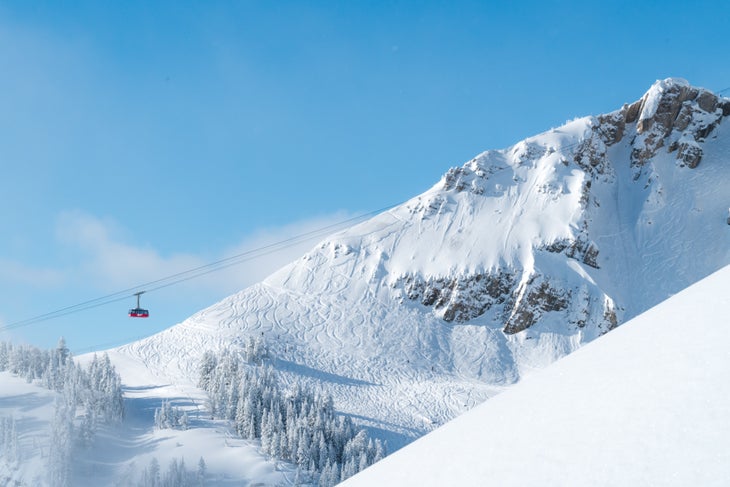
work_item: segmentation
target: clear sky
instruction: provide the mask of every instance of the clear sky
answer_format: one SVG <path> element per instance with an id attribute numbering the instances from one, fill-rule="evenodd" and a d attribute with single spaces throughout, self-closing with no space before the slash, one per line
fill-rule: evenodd
<path id="1" fill-rule="evenodd" d="M 730 1 L 507 2 L 379 2 L 262 2 L 22 1 L 0 2 L 0 216 L 4 230 L 0 245 L 0 327 L 135 286 L 405 200 L 431 187 L 449 167 L 459 165 L 484 150 L 502 148 L 578 116 L 608 112 L 639 98 L 655 80 L 675 75 L 715 91 L 730 87 Z M 142 297 L 152 317 L 140 321 L 125 316 L 134 298 L 0 333 L 1 338 L 48 348 L 64 335 L 73 351 L 100 348 L 159 331 L 261 278 L 315 245 L 316 239 Z"/>

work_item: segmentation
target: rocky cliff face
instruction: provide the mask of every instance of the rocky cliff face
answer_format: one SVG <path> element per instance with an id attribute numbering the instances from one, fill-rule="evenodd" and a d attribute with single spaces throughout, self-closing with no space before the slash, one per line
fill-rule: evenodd
<path id="1" fill-rule="evenodd" d="M 592 269 L 599 269 L 600 247 L 591 237 L 594 215 L 605 202 L 611 212 L 616 205 L 603 200 L 606 185 L 618 185 L 616 165 L 630 166 L 634 182 L 649 173 L 649 182 L 657 182 L 657 170 L 647 167 L 661 150 L 673 155 L 678 168 L 696 168 L 702 159 L 704 143 L 730 113 L 730 100 L 719 98 L 709 91 L 691 86 L 684 80 L 669 79 L 656 82 L 641 99 L 612 113 L 589 119 L 586 129 L 578 141 L 561 148 L 527 143 L 519 144 L 505 154 L 509 161 L 507 165 L 495 164 L 493 153 L 486 153 L 461 167 L 449 170 L 442 180 L 441 189 L 448 194 L 465 192 L 488 198 L 504 194 L 505 187 L 497 183 L 489 193 L 489 178 L 508 167 L 532 166 L 536 170 L 548 168 L 555 173 L 555 155 L 560 152 L 559 163 L 567 167 L 575 166 L 583 175 L 577 218 L 569 236 L 546 241 L 531 250 L 533 263 L 544 252 L 562 255 Z M 550 312 L 562 312 L 565 316 L 564 322 L 581 329 L 589 323 L 602 333 L 618 326 L 620 310 L 608 294 L 600 293 L 578 305 L 578 314 L 583 318 L 575 318 L 575 310 L 568 307 L 579 293 L 576 288 L 533 267 L 518 269 L 508 265 L 485 273 L 431 276 L 407 275 L 398 279 L 407 298 L 433 308 L 435 313 L 447 322 L 466 322 L 479 317 L 494 307 L 500 307 L 496 318 L 504 323 L 503 332 L 511 335 L 529 329 Z M 556 199 L 566 193 L 559 191 L 559 181 L 551 181 L 530 190 L 555 193 Z M 624 150 L 617 156 L 610 153 L 610 148 L 623 142 Z M 602 191 L 591 191 L 594 183 L 603 186 Z M 513 181 L 518 181 L 519 177 L 514 169 Z M 628 153 L 628 160 L 622 160 L 621 155 Z M 636 184 L 636 191 L 646 189 Z M 438 205 L 429 208 L 435 211 Z"/>
<path id="2" fill-rule="evenodd" d="M 730 100 L 721 98 L 705 89 L 690 86 L 686 81 L 679 79 L 669 79 L 656 82 L 652 87 L 641 99 L 608 116 L 600 117 L 598 130 L 607 146 L 621 141 L 628 125 L 632 148 L 631 157 L 632 166 L 641 168 L 649 159 L 655 156 L 660 148 L 666 147 L 669 152 L 675 152 L 678 164 L 694 168 L 699 164 L 702 157 L 702 144 L 705 140 L 730 113 Z"/>

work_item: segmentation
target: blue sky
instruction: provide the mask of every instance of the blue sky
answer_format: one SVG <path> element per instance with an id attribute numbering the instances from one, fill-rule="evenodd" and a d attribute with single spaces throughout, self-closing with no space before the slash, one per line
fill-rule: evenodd
<path id="1" fill-rule="evenodd" d="M 655 80 L 675 75 L 715 91 L 730 87 L 730 37 L 726 34 L 730 5 L 726 2 L 222 2 L 13 2 L 0 3 L 0 215 L 5 231 L 0 243 L 0 326 L 122 290 L 407 199 L 431 187 L 450 166 L 459 165 L 484 150 L 504 147 L 578 116 L 608 112 L 639 98 Z M 78 351 L 153 333 L 181 321 L 194 312 L 258 280 L 315 244 L 312 240 L 281 252 L 146 295 L 143 302 L 153 314 L 147 321 L 126 318 L 132 299 L 1 333 L 0 338 L 52 347 L 61 335 Z"/>

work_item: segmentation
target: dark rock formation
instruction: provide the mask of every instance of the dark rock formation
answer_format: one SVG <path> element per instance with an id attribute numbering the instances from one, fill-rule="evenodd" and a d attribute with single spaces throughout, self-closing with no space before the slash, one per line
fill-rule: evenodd
<path id="1" fill-rule="evenodd" d="M 667 147 L 668 152 L 676 152 L 678 164 L 691 168 L 697 167 L 702 157 L 702 150 L 699 144 L 721 123 L 723 117 L 730 115 L 730 100 L 718 98 L 715 94 L 703 89 L 692 87 L 683 80 L 667 79 L 656 83 L 641 99 L 631 104 L 624 105 L 620 111 L 598 117 L 595 132 L 608 147 L 619 142 L 630 132 L 629 128 L 634 124 L 633 131 L 631 161 L 632 167 L 641 168 L 650 159 L 655 156 L 662 147 Z M 602 168 L 602 155 L 595 145 L 589 146 L 584 143 L 576 150 L 575 161 L 583 168 L 592 167 Z"/>
<path id="2" fill-rule="evenodd" d="M 511 314 L 506 323 L 503 331 L 508 334 L 512 334 L 520 332 L 534 325 L 537 321 L 545 312 L 554 311 L 559 311 L 567 309 L 571 296 L 570 291 L 561 290 L 557 287 L 553 287 L 547 280 L 534 276 L 527 282 L 523 297 L 513 306 Z"/>
<path id="3" fill-rule="evenodd" d="M 495 274 L 480 273 L 456 277 L 432 277 L 425 279 L 420 276 L 412 275 L 403 276 L 396 281 L 396 287 L 402 287 L 407 298 L 411 300 L 418 300 L 425 306 L 433 307 L 442 317 L 446 322 L 464 322 L 482 315 L 494 305 L 505 303 L 515 283 L 514 275 L 503 272 Z"/>

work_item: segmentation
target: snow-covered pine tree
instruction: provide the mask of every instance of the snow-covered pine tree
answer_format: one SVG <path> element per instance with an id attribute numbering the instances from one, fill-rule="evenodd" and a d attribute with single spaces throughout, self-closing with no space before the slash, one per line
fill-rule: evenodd
<path id="1" fill-rule="evenodd" d="M 48 469 L 49 483 L 54 486 L 63 487 L 69 485 L 70 462 L 72 446 L 75 414 L 75 404 L 69 402 L 65 396 L 59 396 L 54 403 L 54 415 L 51 427 L 51 446 L 48 459 Z"/>
<path id="2" fill-rule="evenodd" d="M 201 486 L 205 485 L 206 467 L 202 456 L 198 463 L 198 471 L 195 473 L 188 471 L 183 456 L 179 459 L 173 458 L 168 464 L 166 470 L 162 472 L 159 462 L 154 456 L 147 467 L 143 470 L 137 483 L 137 487 L 184 487 Z"/>
<path id="3" fill-rule="evenodd" d="M 159 462 L 156 457 L 153 457 L 150 462 L 149 466 L 147 469 L 148 486 L 144 487 L 157 487 L 161 486 L 160 469 Z"/>
<path id="4" fill-rule="evenodd" d="M 0 418 L 0 453 L 2 453 L 0 459 L 8 464 L 14 464 L 20 461 L 21 457 L 18 437 L 17 427 L 15 418 L 11 416 L 12 417 L 4 417 Z"/>
<path id="5" fill-rule="evenodd" d="M 95 354 L 89 366 L 87 375 L 88 383 L 88 391 L 86 395 L 85 400 L 87 407 L 91 409 L 95 415 L 102 418 L 106 422 L 113 423 L 120 422 L 123 418 L 124 413 L 121 380 L 110 360 L 108 354 L 104 353 L 100 358 Z"/>
<path id="6" fill-rule="evenodd" d="M 10 354 L 12 347 L 13 346 L 6 342 L 0 342 L 0 371 L 8 370 Z"/>
<path id="7" fill-rule="evenodd" d="M 160 407 L 155 409 L 154 416 L 154 424 L 157 429 L 179 429 L 186 430 L 188 427 L 189 420 L 187 412 L 178 407 L 172 405 L 168 399 L 163 399 Z"/>
<path id="8" fill-rule="evenodd" d="M 198 487 L 202 487 L 205 485 L 205 481 L 207 472 L 207 467 L 203 457 L 201 456 L 198 462 L 198 467 L 196 475 L 196 484 Z"/>
<path id="9" fill-rule="evenodd" d="M 331 471 L 337 470 L 336 479 L 353 474 L 384 456 L 385 446 L 378 440 L 369 439 L 365 431 L 355 428 L 349 417 L 335 415 L 333 397 L 316 393 L 295 383 L 288 392 L 279 387 L 275 371 L 271 367 L 251 364 L 248 359 L 254 355 L 256 350 L 267 350 L 265 344 L 256 345 L 256 340 L 246 339 L 246 352 L 241 355 L 226 350 L 217 356 L 207 351 L 199 368 L 201 372 L 200 385 L 205 383 L 212 415 L 220 419 L 232 419 L 234 428 L 241 437 L 251 439 L 260 439 L 262 452 L 272 457 L 294 462 L 306 472 L 321 472 L 329 461 Z"/>
<path id="10" fill-rule="evenodd" d="M 187 474 L 185 467 L 184 459 L 181 459 L 179 463 L 174 457 L 169 463 L 167 471 L 162 479 L 162 487 L 185 487 L 187 484 Z"/>
<path id="11" fill-rule="evenodd" d="M 199 368 L 199 377 L 198 386 L 207 391 L 208 391 L 210 384 L 211 376 L 217 365 L 217 356 L 211 351 L 206 351 L 203 356 Z"/>

